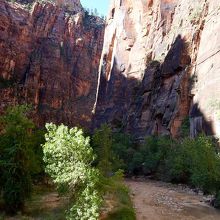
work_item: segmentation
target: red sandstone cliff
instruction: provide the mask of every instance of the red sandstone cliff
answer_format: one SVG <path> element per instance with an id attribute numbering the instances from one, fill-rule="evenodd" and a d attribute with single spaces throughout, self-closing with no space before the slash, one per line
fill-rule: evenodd
<path id="1" fill-rule="evenodd" d="M 91 115 L 93 104 L 95 113 L 92 125 L 96 127 L 105 122 L 110 122 L 114 128 L 120 128 L 135 135 L 138 140 L 149 134 L 170 134 L 177 137 L 182 122 L 186 117 L 190 116 L 191 128 L 191 135 L 195 136 L 199 131 L 220 134 L 220 84 L 219 71 L 220 49 L 220 0 L 112 0 L 105 33 L 103 50 L 101 55 L 103 40 L 103 26 L 98 18 L 85 16 L 79 0 L 57 0 L 58 6 L 36 4 L 31 12 L 25 10 L 17 4 L 10 4 L 0 0 L 0 93 L 1 97 L 0 111 L 10 104 L 27 102 L 33 104 L 35 110 L 33 116 L 40 126 L 47 121 L 61 122 L 73 125 L 80 124 L 86 126 L 91 125 Z M 18 0 L 22 2 L 33 2 L 33 0 Z M 97 75 L 100 56 L 99 76 Z"/>
<path id="2" fill-rule="evenodd" d="M 84 126 L 90 126 L 91 114 L 94 103 L 97 85 L 98 67 L 102 49 L 104 30 L 104 26 L 103 21 L 96 17 L 86 15 L 83 11 L 79 0 L 65 0 L 65 7 L 58 1 L 59 7 L 49 3 L 43 4 L 36 3 L 33 7 L 31 11 L 24 9 L 22 5 L 9 3 L 5 1 L 0 0 L 0 94 L 1 98 L 0 105 L 0 111 L 4 110 L 7 106 L 18 103 L 31 103 L 34 108 L 33 116 L 36 122 L 40 125 L 52 121 L 58 123 L 64 123 L 72 125 L 80 124 Z"/>
<path id="3" fill-rule="evenodd" d="M 95 107 L 94 126 L 98 126 L 104 122 L 109 122 L 116 128 L 122 128 L 140 138 L 152 134 L 169 134 L 177 136 L 183 119 L 190 115 L 191 127 L 191 134 L 194 135 L 203 129 L 209 134 L 213 129 L 218 130 L 220 107 L 219 97 L 220 87 L 219 77 L 220 43 L 220 0 L 134 0 L 113 0 L 109 12 L 104 40 L 104 47 L 100 64 L 98 92 Z M 215 102 L 214 107 L 215 111 L 211 110 L 209 102 Z"/>

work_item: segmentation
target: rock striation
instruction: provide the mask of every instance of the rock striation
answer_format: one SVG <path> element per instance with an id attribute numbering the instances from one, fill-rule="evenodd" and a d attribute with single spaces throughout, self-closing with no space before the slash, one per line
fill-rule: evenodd
<path id="1" fill-rule="evenodd" d="M 109 11 L 100 66 L 97 95 L 95 104 L 94 127 L 98 127 L 101 123 L 108 122 L 116 129 L 121 129 L 135 135 L 136 139 L 143 139 L 145 135 L 170 134 L 174 137 L 178 136 L 182 122 L 188 117 L 190 118 L 191 135 L 194 136 L 201 132 L 220 134 L 220 99 L 218 95 L 220 91 L 219 72 L 220 48 L 220 22 L 219 18 L 220 10 L 220 0 L 138 0 L 134 1 L 128 0 L 113 0 Z"/>
<path id="2" fill-rule="evenodd" d="M 134 135 L 137 140 L 142 140 L 147 135 L 171 135 L 175 137 L 179 137 L 181 125 L 189 117 L 191 137 L 197 136 L 200 132 L 220 135 L 220 79 L 219 75 L 220 63 L 220 0 L 112 0 L 104 33 L 104 22 L 99 18 L 85 13 L 79 0 L 58 0 L 53 3 L 35 3 L 35 0 L 20 0 L 13 3 L 0 0 L 0 111 L 4 110 L 7 106 L 19 103 L 30 103 L 34 108 L 33 117 L 39 126 L 49 121 L 95 128 L 105 122 L 110 123 L 114 129 L 125 131 Z"/>
<path id="3" fill-rule="evenodd" d="M 33 1 L 28 1 L 20 0 L 22 4 L 12 3 L 0 0 L 0 94 L 1 98 L 0 107 L 0 111 L 3 111 L 7 106 L 19 103 L 31 103 L 34 109 L 33 117 L 37 124 L 41 126 L 46 122 L 64 123 L 71 125 L 81 125 L 86 127 L 90 126 L 97 85 L 98 71 L 99 62 L 102 50 L 104 30 L 104 22 L 100 18 L 86 14 L 83 10 L 79 0 L 67 0 L 59 1 L 55 4 L 49 3 L 35 3 L 30 11 L 26 9 L 26 3 L 33 3 Z"/>

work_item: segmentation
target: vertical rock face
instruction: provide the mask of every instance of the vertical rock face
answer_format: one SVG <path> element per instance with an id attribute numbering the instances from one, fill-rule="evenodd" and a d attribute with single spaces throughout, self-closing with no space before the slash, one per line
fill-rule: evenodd
<path id="1" fill-rule="evenodd" d="M 216 118 L 220 116 L 220 103 L 217 95 L 220 89 L 219 76 L 219 63 L 220 25 L 219 21 L 220 1 L 208 0 L 138 0 L 134 1 L 126 0 L 113 0 L 107 21 L 107 25 L 104 40 L 104 45 L 99 74 L 99 82 L 95 107 L 94 126 L 98 126 L 102 123 L 109 122 L 116 128 L 121 128 L 133 134 L 139 139 L 152 134 L 170 134 L 177 137 L 182 122 L 186 117 L 190 116 L 192 136 L 204 129 L 208 134 L 212 129 L 209 122 L 215 117 L 215 130 L 219 129 Z M 217 112 L 209 111 L 208 100 L 216 98 L 214 107 Z"/>
<path id="2" fill-rule="evenodd" d="M 79 0 L 57 0 L 55 5 L 50 3 L 42 4 L 36 3 L 31 11 L 27 11 L 18 4 L 13 4 L 0 0 L 0 111 L 4 110 L 8 105 L 28 102 L 34 106 L 33 118 L 41 126 L 47 121 L 77 125 L 90 126 L 93 106 L 95 111 L 92 126 L 96 127 L 105 122 L 111 123 L 114 128 L 119 129 L 132 133 L 139 141 L 146 135 L 159 134 L 170 134 L 177 137 L 184 118 L 190 117 L 191 136 L 196 136 L 199 132 L 204 131 L 208 134 L 220 134 L 220 79 L 219 75 L 220 45 L 220 0 L 112 0 L 106 26 L 105 37 L 103 21 L 96 17 L 89 16 L 84 13 Z M 21 4 L 32 3 L 35 0 L 18 0 Z M 100 57 L 99 75 L 97 75 Z"/>
<path id="3" fill-rule="evenodd" d="M 197 51 L 197 58 L 194 64 L 193 78 L 194 84 L 192 92 L 193 98 L 193 105 L 190 112 L 191 120 L 191 128 L 192 136 L 196 135 L 200 132 L 204 130 L 208 133 L 213 133 L 219 136 L 220 134 L 220 72 L 220 21 L 219 17 L 220 15 L 220 1 L 209 0 L 207 1 L 208 9 L 200 35 L 197 36 L 198 40 Z"/>
<path id="4" fill-rule="evenodd" d="M 99 62 L 102 49 L 104 30 L 104 25 L 102 20 L 97 17 L 89 16 L 84 13 L 79 0 L 71 0 L 59 1 L 57 6 L 49 3 L 43 4 L 36 3 L 31 11 L 24 10 L 19 4 L 11 4 L 4 1 L 0 0 L 0 94 L 1 98 L 0 107 L 1 112 L 7 105 L 26 102 L 32 104 L 34 108 L 33 117 L 39 125 L 52 121 L 58 123 L 65 123 L 71 125 L 75 125 L 80 124 L 84 126 L 89 126 L 91 121 L 92 109 L 94 104 L 97 84 Z M 69 6 L 68 10 L 64 7 Z"/>

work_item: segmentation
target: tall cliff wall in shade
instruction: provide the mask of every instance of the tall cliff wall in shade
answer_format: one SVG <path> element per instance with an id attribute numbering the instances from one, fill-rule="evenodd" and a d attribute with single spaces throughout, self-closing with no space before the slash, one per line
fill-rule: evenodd
<path id="1" fill-rule="evenodd" d="M 186 118 L 190 116 L 191 132 L 192 137 L 202 130 L 208 133 L 219 133 L 220 103 L 220 0 L 116 0 L 112 0 L 109 12 L 99 73 L 99 77 L 94 119 L 94 128 L 105 122 L 111 123 L 114 128 L 120 128 L 135 135 L 138 140 L 147 135 L 156 134 L 170 134 L 174 137 L 178 135 L 181 124 Z"/>
<path id="2" fill-rule="evenodd" d="M 7 106 L 16 104 L 29 103 L 33 105 L 33 118 L 38 125 L 42 126 L 46 122 L 64 123 L 71 125 L 77 125 L 90 126 L 92 111 L 95 99 L 97 85 L 98 69 L 103 44 L 104 26 L 104 22 L 99 18 L 85 14 L 79 0 L 64 0 L 56 1 L 56 4 L 47 3 L 42 4 L 36 3 L 28 11 L 26 3 L 32 3 L 35 1 L 29 0 L 16 1 L 22 4 L 18 4 L 0 0 L 0 100 L 0 111 L 3 111 Z"/>

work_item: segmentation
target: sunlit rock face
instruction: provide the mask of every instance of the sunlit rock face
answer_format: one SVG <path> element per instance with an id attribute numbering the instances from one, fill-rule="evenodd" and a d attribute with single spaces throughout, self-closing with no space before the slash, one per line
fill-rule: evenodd
<path id="1" fill-rule="evenodd" d="M 206 15 L 203 19 L 203 25 L 201 28 L 200 35 L 198 35 L 197 56 L 196 62 L 194 64 L 194 88 L 192 92 L 193 96 L 193 102 L 199 105 L 193 107 L 191 111 L 191 128 L 193 136 L 198 134 L 202 129 L 210 133 L 215 133 L 218 137 L 220 134 L 220 18 L 220 1 L 209 0 L 206 4 L 207 4 L 207 11 Z"/>
<path id="2" fill-rule="evenodd" d="M 59 6 L 60 1 L 56 4 L 43 4 L 35 3 L 31 11 L 28 11 L 18 4 L 13 4 L 0 0 L 0 94 L 1 98 L 0 105 L 0 110 L 3 111 L 7 106 L 19 103 L 30 103 L 33 107 L 33 118 L 37 124 L 43 126 L 45 122 L 65 123 L 71 125 L 80 125 L 89 127 L 91 122 L 92 110 L 94 104 L 97 85 L 98 69 L 102 49 L 104 30 L 104 26 L 103 21 L 96 17 L 89 16 L 84 14 L 79 0 L 65 0 L 64 2 L 75 7 L 68 9 Z"/>
<path id="3" fill-rule="evenodd" d="M 51 3 L 60 7 L 65 8 L 66 11 L 77 13 L 78 12 L 82 12 L 83 10 L 83 8 L 81 4 L 80 0 L 43 0 L 39 1 L 35 0 L 17 0 L 13 3 L 17 3 L 25 5 L 24 6 L 28 4 L 34 4 L 36 2 L 41 2 L 43 4 L 47 3 Z M 12 1 L 12 0 L 8 0 L 9 2 L 14 2 Z"/>
<path id="4" fill-rule="evenodd" d="M 191 125 L 191 136 L 195 135 L 202 130 L 208 133 L 213 133 L 209 121 L 213 121 L 216 132 L 219 128 L 217 111 L 209 111 L 208 99 L 218 98 L 220 88 L 219 77 L 219 66 L 220 22 L 219 18 L 220 8 L 220 1 L 208 0 L 134 0 L 113 0 L 109 12 L 104 40 L 104 46 L 100 66 L 97 99 L 95 104 L 94 127 L 98 127 L 101 123 L 108 122 L 116 129 L 122 129 L 131 133 L 138 139 L 143 139 L 145 135 L 160 134 L 170 134 L 174 137 L 178 136 L 181 124 L 186 117 L 190 117 Z"/>

